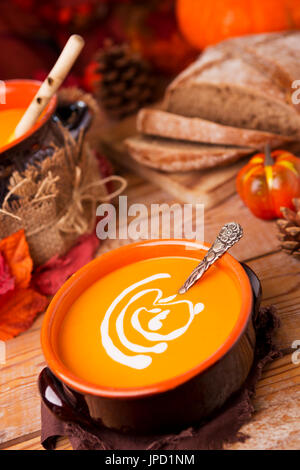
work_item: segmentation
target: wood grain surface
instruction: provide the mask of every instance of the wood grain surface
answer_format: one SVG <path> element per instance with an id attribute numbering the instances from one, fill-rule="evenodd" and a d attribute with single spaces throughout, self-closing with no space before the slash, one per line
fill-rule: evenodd
<path id="1" fill-rule="evenodd" d="M 222 223 L 235 220 L 243 226 L 245 234 L 242 240 L 231 250 L 233 255 L 241 261 L 246 261 L 261 279 L 263 290 L 263 305 L 275 304 L 281 320 L 281 326 L 276 335 L 275 341 L 285 355 L 266 367 L 258 384 L 255 398 L 253 402 L 255 410 L 252 420 L 240 430 L 250 437 L 243 443 L 239 443 L 226 447 L 230 449 L 300 449 L 300 364 L 292 363 L 292 342 L 300 339 L 300 262 L 279 250 L 276 234 L 277 230 L 274 222 L 265 222 L 255 218 L 242 203 L 236 194 L 232 194 L 214 207 L 205 208 L 205 240 L 211 243 Z M 45 364 L 40 345 L 40 331 L 43 315 L 39 315 L 30 330 L 7 342 L 7 356 L 5 364 L 0 365 L 0 449 L 41 449 L 40 440 L 40 401 L 37 386 L 37 376 Z M 177 201 L 170 193 L 128 171 L 124 171 L 123 175 L 127 178 L 129 184 L 127 189 L 128 203 L 139 202 L 146 204 L 167 202 L 171 204 Z M 109 240 L 102 243 L 98 254 L 130 242 L 130 240 Z M 58 444 L 58 449 L 71 449 L 68 439 L 61 439 Z"/>

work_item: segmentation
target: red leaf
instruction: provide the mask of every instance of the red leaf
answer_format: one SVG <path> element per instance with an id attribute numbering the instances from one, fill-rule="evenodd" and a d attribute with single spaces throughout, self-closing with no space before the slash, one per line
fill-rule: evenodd
<path id="1" fill-rule="evenodd" d="M 10 274 L 8 266 L 2 254 L 0 252 L 0 296 L 7 293 L 9 291 L 15 288 L 15 281 L 13 277 Z"/>
<path id="2" fill-rule="evenodd" d="M 37 269 L 33 276 L 33 282 L 36 287 L 42 294 L 49 295 L 54 295 L 66 280 L 76 271 L 88 262 L 93 259 L 93 256 L 99 244 L 99 241 L 95 234 L 81 237 L 79 243 L 69 251 L 66 255 L 59 258 L 58 257 L 54 257 L 45 264 Z"/>

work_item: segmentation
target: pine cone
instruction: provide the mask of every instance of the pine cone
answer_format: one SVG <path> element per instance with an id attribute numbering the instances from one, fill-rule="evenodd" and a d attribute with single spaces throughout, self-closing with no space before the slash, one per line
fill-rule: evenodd
<path id="1" fill-rule="evenodd" d="M 150 65 L 137 54 L 131 51 L 127 44 L 118 45 L 107 39 L 103 48 L 98 57 L 99 71 L 102 75 L 98 96 L 102 105 L 109 115 L 116 118 L 121 118 L 126 116 L 135 112 L 143 106 L 155 99 L 156 87 L 156 81 L 151 71 Z"/>
<path id="2" fill-rule="evenodd" d="M 285 207 L 281 209 L 283 215 L 283 219 L 278 219 L 277 223 L 280 232 L 278 236 L 282 250 L 300 259 L 300 198 L 292 199 L 295 207 L 295 211 Z"/>

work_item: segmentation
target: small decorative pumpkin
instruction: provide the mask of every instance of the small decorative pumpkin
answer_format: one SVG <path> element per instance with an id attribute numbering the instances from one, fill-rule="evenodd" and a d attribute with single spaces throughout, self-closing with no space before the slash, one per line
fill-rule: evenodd
<path id="1" fill-rule="evenodd" d="M 272 219 L 282 217 L 281 207 L 294 208 L 292 199 L 300 196 L 300 159 L 289 152 L 282 150 L 278 150 L 270 152 L 269 146 L 266 146 L 265 154 L 261 153 L 252 157 L 246 166 L 242 168 L 237 176 L 237 191 L 244 202 L 255 216 L 264 219 Z"/>
<path id="2" fill-rule="evenodd" d="M 179 25 L 181 32 L 192 45 L 200 49 L 228 38 L 248 34 L 255 34 L 265 32 L 279 31 L 291 29 L 299 25 L 299 0 L 279 0 L 275 1 L 247 0 L 216 0 L 212 1 L 202 0 L 177 0 L 176 7 L 176 12 Z"/>

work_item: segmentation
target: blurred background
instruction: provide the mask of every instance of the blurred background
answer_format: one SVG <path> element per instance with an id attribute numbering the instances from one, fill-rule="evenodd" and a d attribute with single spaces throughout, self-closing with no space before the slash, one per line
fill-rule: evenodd
<path id="1" fill-rule="evenodd" d="M 70 34 L 75 33 L 81 34 L 86 42 L 85 48 L 65 85 L 76 85 L 93 92 L 94 81 L 98 79 L 97 68 L 97 52 L 101 49 L 106 38 L 111 38 L 117 43 L 128 42 L 133 50 L 138 52 L 151 63 L 157 72 L 167 76 L 173 76 L 192 61 L 198 51 L 183 37 L 178 29 L 173 0 L 152 0 L 147 2 L 135 0 L 35 0 L 0 0 L 0 34 L 1 46 L 0 79 L 19 78 L 29 78 L 44 79 Z"/>
<path id="2" fill-rule="evenodd" d="M 13 78 L 32 78 L 43 80 L 50 69 L 70 34 L 79 33 L 85 38 L 86 46 L 65 84 L 78 86 L 92 93 L 101 80 L 97 58 L 106 38 L 110 38 L 118 44 L 125 42 L 130 45 L 131 50 L 137 52 L 150 63 L 154 73 L 169 78 L 173 77 L 196 58 L 200 50 L 225 38 L 237 35 L 298 28 L 300 24 L 300 0 L 213 0 L 147 0 L 9 0 L 0 0 L 0 35 L 1 45 L 0 76 L 1 80 Z"/>

